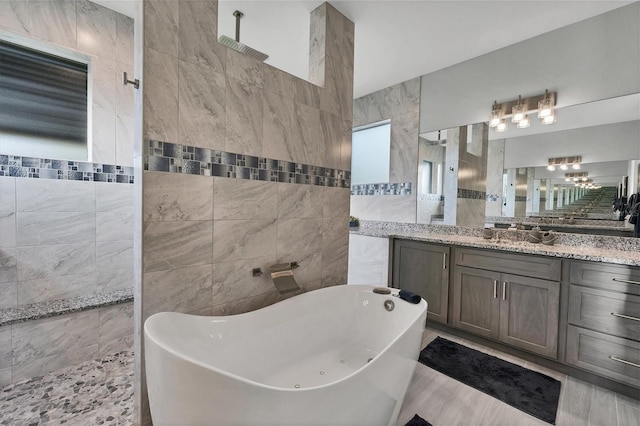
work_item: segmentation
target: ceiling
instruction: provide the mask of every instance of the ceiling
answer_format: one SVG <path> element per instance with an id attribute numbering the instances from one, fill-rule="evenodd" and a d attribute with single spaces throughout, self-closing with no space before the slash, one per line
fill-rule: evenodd
<path id="1" fill-rule="evenodd" d="M 346 0 L 329 2 L 355 23 L 355 42 L 354 99 L 384 88 L 455 64 L 555 29 L 565 26 L 631 3 L 631 1 L 492 1 L 486 0 L 456 1 Z M 266 62 L 302 78 L 307 78 L 308 65 L 309 13 L 320 4 L 322 0 L 219 0 L 219 34 L 234 36 L 235 18 L 231 15 L 236 8 L 244 13 L 241 26 L 241 42 L 270 56 Z M 131 0 L 92 0 L 129 16 L 134 16 L 135 2 Z"/>

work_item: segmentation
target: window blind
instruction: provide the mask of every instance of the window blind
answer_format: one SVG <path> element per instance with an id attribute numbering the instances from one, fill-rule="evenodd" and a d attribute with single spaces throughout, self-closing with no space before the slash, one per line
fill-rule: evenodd
<path id="1" fill-rule="evenodd" d="M 87 140 L 87 65 L 6 42 L 0 40 L 0 132 L 36 136 L 86 144 Z"/>

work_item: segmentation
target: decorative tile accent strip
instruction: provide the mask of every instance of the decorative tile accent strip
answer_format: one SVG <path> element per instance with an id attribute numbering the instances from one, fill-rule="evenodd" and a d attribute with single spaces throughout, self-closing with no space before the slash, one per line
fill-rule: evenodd
<path id="1" fill-rule="evenodd" d="M 0 176 L 48 179 L 105 182 L 133 184 L 134 180 L 134 172 L 133 167 L 86 162 L 63 160 L 58 160 L 0 154 Z"/>
<path id="2" fill-rule="evenodd" d="M 487 194 L 486 197 L 486 201 L 489 202 L 495 202 L 500 201 L 501 196 L 498 194 Z"/>
<path id="3" fill-rule="evenodd" d="M 444 195 L 432 194 L 420 194 L 416 197 L 418 201 L 444 201 Z"/>
<path id="4" fill-rule="evenodd" d="M 239 154 L 153 140 L 148 140 L 145 146 L 145 160 L 144 169 L 150 171 L 157 171 L 173 173 L 179 173 L 276 182 L 282 182 L 342 188 L 350 188 L 350 171 L 341 170 L 305 164 L 248 155 Z"/>
<path id="5" fill-rule="evenodd" d="M 405 182 L 401 183 L 379 183 L 363 184 L 351 185 L 351 195 L 411 195 L 412 191 L 412 182 Z"/>
<path id="6" fill-rule="evenodd" d="M 486 198 L 486 192 L 482 191 L 473 190 L 458 188 L 457 193 L 457 198 L 468 199 L 474 199 L 485 200 Z"/>
<path id="7" fill-rule="evenodd" d="M 526 202 L 528 199 L 528 197 L 526 196 L 515 196 L 515 201 L 518 202 Z"/>

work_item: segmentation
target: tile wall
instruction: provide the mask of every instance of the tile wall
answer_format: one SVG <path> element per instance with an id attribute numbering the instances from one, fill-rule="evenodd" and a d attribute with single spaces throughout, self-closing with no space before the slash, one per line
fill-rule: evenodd
<path id="1" fill-rule="evenodd" d="M 352 118 L 354 24 L 325 2 L 311 13 L 310 50 L 310 81 L 305 81 L 216 43 L 217 0 L 186 1 L 143 1 L 144 70 L 143 80 L 143 134 L 145 150 L 140 146 L 141 164 L 148 164 L 141 181 L 142 222 L 140 228 L 141 282 L 136 290 L 136 317 L 141 320 L 158 311 L 172 311 L 221 315 L 250 311 L 275 302 L 280 298 L 267 276 L 252 278 L 251 268 L 266 268 L 273 263 L 299 261 L 300 267 L 293 274 L 304 291 L 347 282 L 350 150 Z M 149 422 L 144 380 L 143 351 L 137 351 L 136 418 L 142 425 Z"/>
<path id="2" fill-rule="evenodd" d="M 488 159 L 487 164 L 491 166 L 487 168 L 487 186 L 486 190 L 487 194 L 485 216 L 490 217 L 498 217 L 502 215 L 503 193 L 503 180 L 504 158 L 505 140 L 501 139 L 488 141 Z"/>
<path id="3" fill-rule="evenodd" d="M 353 109 L 353 125 L 357 127 L 387 119 L 391 119 L 390 173 L 389 178 L 391 183 L 401 182 L 406 186 L 411 185 L 414 189 L 417 182 L 417 169 L 420 87 L 420 79 L 416 78 L 354 100 Z M 402 193 L 398 195 L 383 196 L 373 195 L 352 195 L 351 200 L 351 214 L 365 220 L 384 220 L 402 222 L 416 222 L 416 193 L 410 194 Z"/>

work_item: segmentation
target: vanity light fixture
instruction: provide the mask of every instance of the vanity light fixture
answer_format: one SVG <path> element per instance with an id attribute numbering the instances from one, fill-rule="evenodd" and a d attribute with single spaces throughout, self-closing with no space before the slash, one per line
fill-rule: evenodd
<path id="1" fill-rule="evenodd" d="M 548 158 L 548 163 L 547 170 L 554 171 L 558 166 L 562 170 L 568 170 L 570 165 L 574 169 L 580 169 L 580 165 L 582 160 L 581 156 L 573 156 L 569 157 Z"/>
<path id="2" fill-rule="evenodd" d="M 585 181 L 587 180 L 588 172 L 578 172 L 576 173 L 565 173 L 565 181 L 569 181 L 574 180 L 572 181 L 577 182 L 580 180 Z"/>
<path id="3" fill-rule="evenodd" d="M 506 119 L 511 118 L 511 123 L 516 123 L 518 128 L 528 128 L 530 125 L 530 115 L 537 112 L 542 124 L 548 125 L 557 122 L 557 115 L 555 110 L 556 98 L 556 93 L 545 90 L 545 94 L 523 98 L 520 94 L 517 100 L 505 102 L 499 104 L 495 100 L 492 108 L 489 120 L 489 126 L 497 132 L 503 132 L 507 130 Z M 537 109 L 529 109 L 529 105 L 537 105 Z"/>

